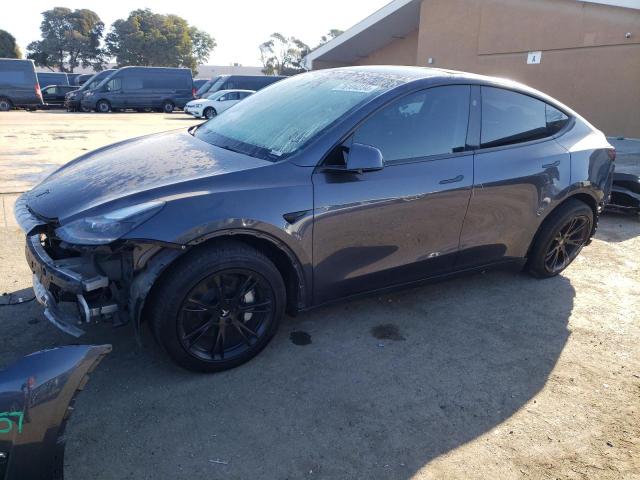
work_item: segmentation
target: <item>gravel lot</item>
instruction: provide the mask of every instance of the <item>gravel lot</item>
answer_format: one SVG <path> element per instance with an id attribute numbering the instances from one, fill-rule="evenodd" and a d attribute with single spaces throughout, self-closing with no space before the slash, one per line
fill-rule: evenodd
<path id="1" fill-rule="evenodd" d="M 256 359 L 237 369 L 217 375 L 195 375 L 175 367 L 164 357 L 145 328 L 142 348 L 137 347 L 130 328 L 99 327 L 80 340 L 84 343 L 112 343 L 114 350 L 95 371 L 85 391 L 79 397 L 67 431 L 66 474 L 70 480 L 89 479 L 339 478 L 422 479 L 449 478 L 640 479 L 640 220 L 623 216 L 605 215 L 594 241 L 562 276 L 540 281 L 515 272 L 488 272 L 393 294 L 327 307 L 286 320 L 272 343 Z M 68 114 L 60 112 L 11 112 L 0 116 L 0 164 L 4 185 L 14 188 L 30 183 L 48 165 L 60 164 L 85 150 L 129 136 L 191 125 L 184 114 Z M 76 342 L 47 323 L 38 304 L 32 303 L 0 308 L 0 368 L 34 350 Z M 0 225 L 0 292 L 30 298 L 30 273 L 23 258 L 23 236 L 8 222 Z"/>

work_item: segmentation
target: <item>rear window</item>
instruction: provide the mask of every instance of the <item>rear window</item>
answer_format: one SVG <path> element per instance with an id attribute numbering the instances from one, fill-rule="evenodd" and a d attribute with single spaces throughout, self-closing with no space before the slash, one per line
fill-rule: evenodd
<path id="1" fill-rule="evenodd" d="M 34 84 L 36 79 L 35 76 L 35 70 L 32 61 L 8 60 L 0 61 L 0 85 L 15 85 Z"/>
<path id="2" fill-rule="evenodd" d="M 19 70 L 3 70 L 0 74 L 0 84 L 23 84 L 27 82 L 27 76 L 25 71 Z"/>
<path id="3" fill-rule="evenodd" d="M 520 143 L 544 138 L 553 135 L 562 129 L 569 120 L 568 115 L 538 99 L 522 94 L 500 88 L 488 87 L 482 87 L 482 114 L 481 147 L 486 148 Z"/>

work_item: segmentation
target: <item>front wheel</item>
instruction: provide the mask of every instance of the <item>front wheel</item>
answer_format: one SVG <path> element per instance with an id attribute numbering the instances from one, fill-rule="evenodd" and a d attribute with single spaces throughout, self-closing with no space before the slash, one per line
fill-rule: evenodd
<path id="1" fill-rule="evenodd" d="M 217 112 L 211 107 L 207 107 L 204 111 L 203 113 L 205 118 L 210 119 L 216 116 L 217 114 Z"/>
<path id="2" fill-rule="evenodd" d="M 594 217 L 592 209 L 582 201 L 575 199 L 570 199 L 555 211 L 546 219 L 537 235 L 528 257 L 527 269 L 534 277 L 545 278 L 557 275 L 570 265 L 590 239 L 592 233 Z"/>
<path id="3" fill-rule="evenodd" d="M 151 325 L 157 339 L 176 363 L 189 370 L 203 372 L 215 372 L 235 367 L 250 360 L 262 350 L 272 338 L 284 313 L 286 292 L 281 275 L 272 262 L 255 248 L 239 243 L 226 242 L 196 249 L 168 270 L 154 290 L 147 312 L 151 315 Z"/>
<path id="4" fill-rule="evenodd" d="M 109 102 L 105 100 L 101 100 L 96 103 L 96 111 L 102 113 L 107 113 L 111 111 L 111 106 Z"/>

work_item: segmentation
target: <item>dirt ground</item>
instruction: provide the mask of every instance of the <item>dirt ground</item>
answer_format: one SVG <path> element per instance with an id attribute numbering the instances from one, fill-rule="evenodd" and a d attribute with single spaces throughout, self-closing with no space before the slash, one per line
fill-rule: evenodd
<path id="1" fill-rule="evenodd" d="M 184 127 L 203 122 L 181 112 L 175 112 L 171 114 L 126 112 L 105 114 L 87 113 L 71 113 L 61 110 L 40 111 L 30 112 L 22 111 L 0 112 L 0 193 L 21 192 L 29 188 L 45 175 L 57 167 L 86 152 L 119 141 L 137 136 Z"/>
<path id="2" fill-rule="evenodd" d="M 323 308 L 285 320 L 273 341 L 256 359 L 237 369 L 216 375 L 196 375 L 177 368 L 166 359 L 145 328 L 142 348 L 136 347 L 131 328 L 97 327 L 80 340 L 84 343 L 112 343 L 114 350 L 96 370 L 78 400 L 67 431 L 66 475 L 68 479 L 280 479 L 309 478 L 332 479 L 640 479 L 640 220 L 611 214 L 603 216 L 595 240 L 562 276 L 538 281 L 518 272 L 488 272 L 401 292 Z M 191 124 L 160 114 L 78 115 L 79 127 L 66 113 L 20 114 L 37 120 L 64 118 L 51 124 L 24 126 L 10 147 L 46 159 L 48 154 L 33 145 L 49 148 L 51 163 L 73 158 L 78 152 L 73 137 L 80 129 L 91 147 L 116 139 L 106 135 L 134 134 Z M 31 351 L 77 342 L 47 323 L 38 304 L 32 303 L 0 308 L 0 368 Z M 30 274 L 23 256 L 24 240 L 16 228 L 0 226 L 0 292 L 30 298 Z M 0 167 L 4 172 L 9 131 L 2 115 L 0 129 Z M 31 127 L 45 140 L 31 137 Z"/>

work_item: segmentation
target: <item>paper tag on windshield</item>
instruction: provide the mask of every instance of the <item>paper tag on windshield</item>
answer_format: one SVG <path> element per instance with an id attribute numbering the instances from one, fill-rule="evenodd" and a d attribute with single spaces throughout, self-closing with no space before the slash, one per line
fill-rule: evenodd
<path id="1" fill-rule="evenodd" d="M 362 83 L 348 82 L 350 83 L 343 83 L 338 85 L 331 90 L 333 91 L 352 92 L 365 93 L 369 93 L 379 88 L 375 85 L 366 84 Z"/>

